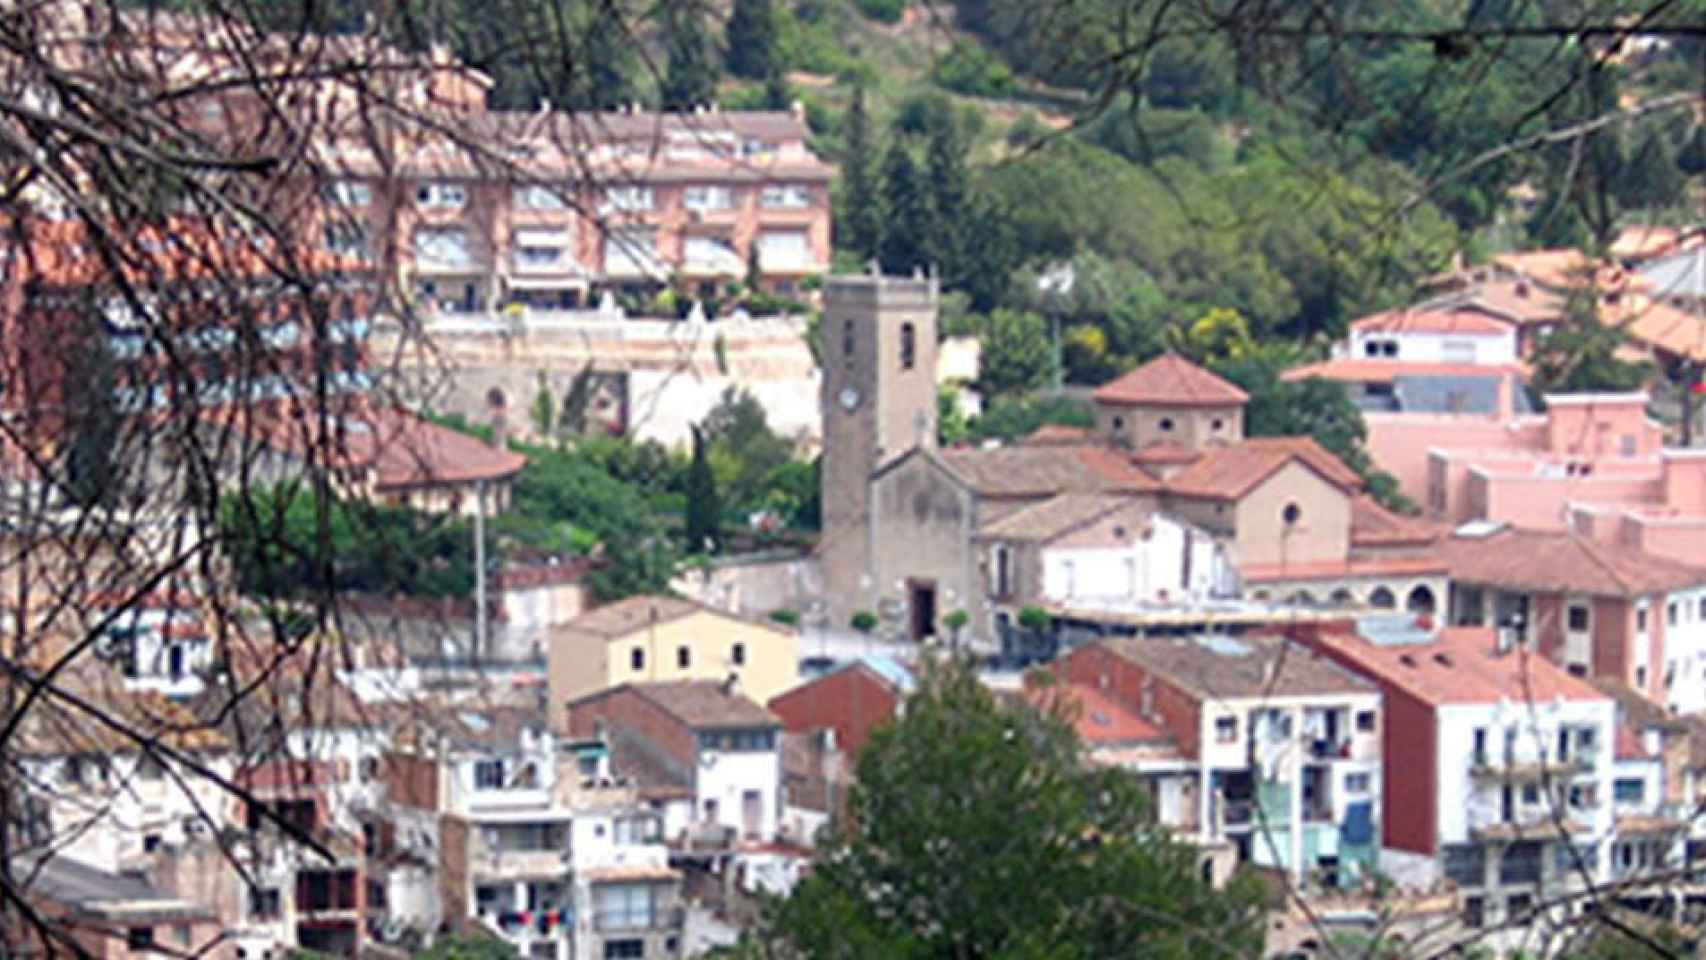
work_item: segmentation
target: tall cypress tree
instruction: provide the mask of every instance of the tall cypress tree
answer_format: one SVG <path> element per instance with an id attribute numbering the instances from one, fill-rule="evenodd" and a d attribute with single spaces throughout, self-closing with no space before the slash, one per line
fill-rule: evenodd
<path id="1" fill-rule="evenodd" d="M 767 80 L 781 72 L 776 49 L 776 26 L 771 0 L 735 0 L 726 28 L 727 52 L 725 62 L 729 71 L 736 76 L 753 80 Z"/>
<path id="2" fill-rule="evenodd" d="M 844 149 L 840 158 L 843 208 L 834 222 L 837 233 L 837 245 L 867 258 L 877 254 L 882 231 L 882 225 L 877 183 L 872 170 L 872 145 L 862 86 L 856 86 L 843 125 Z"/>
<path id="3" fill-rule="evenodd" d="M 691 428 L 692 438 L 692 458 L 686 481 L 686 499 L 685 532 L 686 547 L 689 553 L 708 552 L 714 550 L 718 537 L 721 507 L 715 485 L 715 479 L 709 464 L 704 434 L 700 427 L 696 425 Z"/>
<path id="4" fill-rule="evenodd" d="M 933 266 L 933 245 L 938 229 L 930 192 L 923 181 L 904 137 L 895 136 L 884 159 L 884 210 L 886 221 L 880 245 L 879 259 L 885 272 L 893 274 L 909 274 L 917 268 Z"/>
<path id="5" fill-rule="evenodd" d="M 660 106 L 669 111 L 688 111 L 712 101 L 715 91 L 717 71 L 712 61 L 702 15 L 690 4 L 673 6 L 666 12 L 663 26 L 666 37 L 667 61 L 660 89 Z"/>
<path id="6" fill-rule="evenodd" d="M 945 283 L 958 287 L 973 269 L 966 256 L 968 217 L 969 178 L 961 140 L 954 122 L 935 127 L 928 141 L 926 167 L 936 231 L 931 240 L 931 250 L 938 263 Z"/>

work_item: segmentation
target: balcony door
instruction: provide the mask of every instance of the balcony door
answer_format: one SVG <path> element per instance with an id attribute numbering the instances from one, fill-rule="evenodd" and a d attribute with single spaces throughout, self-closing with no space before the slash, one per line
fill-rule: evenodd
<path id="1" fill-rule="evenodd" d="M 759 839 L 762 833 L 763 813 L 762 795 L 760 791 L 754 790 L 743 791 L 742 802 L 742 813 L 743 833 L 747 839 Z"/>

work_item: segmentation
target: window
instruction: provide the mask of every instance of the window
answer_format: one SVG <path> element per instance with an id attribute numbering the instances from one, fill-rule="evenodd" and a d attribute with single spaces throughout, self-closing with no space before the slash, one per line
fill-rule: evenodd
<path id="1" fill-rule="evenodd" d="M 640 939 L 626 939 L 622 940 L 605 940 L 603 957 L 607 960 L 629 960 L 629 958 L 643 958 L 645 954 L 644 948 L 646 943 Z"/>
<path id="2" fill-rule="evenodd" d="M 1533 895 L 1526 893 L 1519 893 L 1508 896 L 1506 903 L 1506 922 L 1514 921 L 1525 916 L 1533 907 Z"/>
<path id="3" fill-rule="evenodd" d="M 1170 432 L 1173 428 L 1173 421 L 1169 418 L 1162 418 L 1157 423 L 1158 430 L 1162 432 Z"/>
<path id="4" fill-rule="evenodd" d="M 513 193 L 513 203 L 516 208 L 531 210 L 561 210 L 566 208 L 565 200 L 557 190 L 541 185 L 516 186 Z"/>
<path id="5" fill-rule="evenodd" d="M 1450 845 L 1443 849 L 1443 864 L 1445 876 L 1459 886 L 1468 888 L 1481 887 L 1485 882 L 1485 848 L 1478 845 Z"/>
<path id="6" fill-rule="evenodd" d="M 1697 619 L 1706 620 L 1706 597 L 1702 597 L 1698 602 L 1697 615 Z"/>
<path id="7" fill-rule="evenodd" d="M 153 853 L 157 851 L 161 845 L 162 839 L 160 835 L 156 833 L 146 834 L 143 838 L 143 848 L 145 853 Z"/>
<path id="8" fill-rule="evenodd" d="M 1580 605 L 1571 605 L 1568 609 L 1568 630 L 1575 632 L 1587 632 L 1590 628 L 1590 612 L 1588 607 Z"/>
<path id="9" fill-rule="evenodd" d="M 744 643 L 737 642 L 732 645 L 731 652 L 731 661 L 735 666 L 740 666 L 746 664 L 746 651 Z"/>
<path id="10" fill-rule="evenodd" d="M 1367 733 L 1375 732 L 1377 725 L 1377 713 L 1372 710 L 1363 710 L 1356 713 L 1356 728 L 1358 732 Z"/>
<path id="11" fill-rule="evenodd" d="M 504 785 L 504 765 L 502 760 L 484 760 L 475 762 L 474 769 L 474 781 L 476 789 L 501 789 Z"/>
<path id="12" fill-rule="evenodd" d="M 372 194 L 370 185 L 357 181 L 341 180 L 327 183 L 322 191 L 323 198 L 331 202 L 351 206 L 368 206 L 371 202 Z"/>
<path id="13" fill-rule="evenodd" d="M 724 267 L 733 268 L 739 257 L 728 238 L 708 236 L 690 236 L 685 239 L 683 251 L 684 260 L 689 263 L 712 267 Z"/>
<path id="14" fill-rule="evenodd" d="M 637 186 L 610 187 L 606 192 L 606 201 L 612 208 L 621 211 L 651 210 L 654 204 L 653 190 L 649 187 Z"/>
<path id="15" fill-rule="evenodd" d="M 473 260 L 467 232 L 461 229 L 425 230 L 416 233 L 414 239 L 414 252 L 417 260 L 443 266 L 470 266 Z"/>
<path id="16" fill-rule="evenodd" d="M 279 916 L 281 909 L 281 893 L 277 887 L 252 888 L 249 897 L 249 915 L 255 919 L 269 919 Z"/>
<path id="17" fill-rule="evenodd" d="M 141 757 L 138 761 L 137 774 L 142 780 L 153 781 L 161 779 L 164 773 L 162 765 L 158 758 L 150 754 Z"/>
<path id="18" fill-rule="evenodd" d="M 523 246 L 517 248 L 515 254 L 516 266 L 523 268 L 542 268 L 556 265 L 564 259 L 564 248 L 555 246 Z"/>
<path id="19" fill-rule="evenodd" d="M 61 769 L 63 781 L 68 784 L 81 786 L 84 782 L 85 776 L 85 770 L 83 759 L 77 756 L 71 756 L 65 760 Z"/>
<path id="20" fill-rule="evenodd" d="M 422 184 L 417 190 L 416 199 L 419 206 L 433 208 L 458 208 L 466 204 L 467 196 L 465 187 L 459 184 L 447 183 Z"/>
<path id="21" fill-rule="evenodd" d="M 1123 417 L 1119 416 L 1114 416 L 1112 419 L 1112 426 L 1114 430 L 1123 430 L 1125 425 Z"/>
<path id="22" fill-rule="evenodd" d="M 1282 509 L 1282 520 L 1287 527 L 1295 526 L 1300 521 L 1302 513 L 1300 506 L 1295 503 L 1289 503 Z"/>
<path id="23" fill-rule="evenodd" d="M 1217 433 L 1223 430 L 1224 426 L 1224 421 L 1219 418 L 1214 418 L 1210 424 L 1210 430 Z"/>
<path id="24" fill-rule="evenodd" d="M 630 661 L 631 669 L 635 671 L 643 670 L 645 666 L 645 653 L 643 648 L 639 647 L 633 647 L 630 653 Z"/>
<path id="25" fill-rule="evenodd" d="M 325 225 L 323 233 L 324 246 L 327 251 L 343 256 L 365 258 L 371 254 L 365 230 L 355 223 L 330 223 Z"/>
<path id="26" fill-rule="evenodd" d="M 1398 354 L 1398 344 L 1396 340 L 1386 341 L 1382 344 L 1382 355 L 1388 357 L 1396 357 Z"/>
<path id="27" fill-rule="evenodd" d="M 1228 743 L 1235 742 L 1237 738 L 1237 721 L 1236 717 L 1223 716 L 1215 720 L 1216 741 L 1220 743 Z"/>
<path id="28" fill-rule="evenodd" d="M 1638 690 L 1645 691 L 1647 685 L 1647 678 L 1648 674 L 1647 667 L 1643 666 L 1637 666 L 1635 670 L 1635 681 L 1634 685 Z"/>
<path id="29" fill-rule="evenodd" d="M 696 211 L 719 210 L 727 209 L 733 206 L 732 192 L 725 186 L 691 186 L 684 189 L 683 204 L 686 209 Z"/>
<path id="30" fill-rule="evenodd" d="M 1538 785 L 1532 783 L 1523 784 L 1521 795 L 1522 801 L 1525 805 L 1534 805 L 1539 802 L 1540 794 Z"/>
<path id="31" fill-rule="evenodd" d="M 1614 801 L 1619 804 L 1639 804 L 1644 802 L 1644 794 L 1645 780 L 1638 778 L 1621 778 L 1614 781 Z"/>
<path id="32" fill-rule="evenodd" d="M 1638 632 L 1646 632 L 1648 629 L 1648 610 L 1644 607 L 1639 607 L 1636 611 L 1636 627 Z"/>
<path id="33" fill-rule="evenodd" d="M 1011 556 L 1008 547 L 1004 545 L 996 545 L 994 553 L 995 564 L 994 591 L 996 597 L 1007 597 L 1011 592 L 1012 587 L 1011 578 Z"/>
<path id="34" fill-rule="evenodd" d="M 1367 773 L 1355 773 L 1345 776 L 1345 789 L 1347 793 L 1360 794 L 1365 794 L 1369 792 L 1371 787 L 1371 775 Z"/>
<path id="35" fill-rule="evenodd" d="M 1543 844 L 1533 841 L 1517 841 L 1506 847 L 1500 862 L 1499 871 L 1500 882 L 1504 884 L 1515 884 L 1536 883 L 1540 880 Z"/>
<path id="36" fill-rule="evenodd" d="M 767 185 L 761 192 L 760 203 L 763 208 L 803 208 L 809 206 L 811 202 L 810 188 L 802 184 Z"/>
<path id="37" fill-rule="evenodd" d="M 900 333 L 900 364 L 902 370 L 910 370 L 914 368 L 916 356 L 916 333 L 914 325 L 909 322 L 901 324 Z"/>
<path id="38" fill-rule="evenodd" d="M 179 947 L 189 947 L 191 936 L 191 929 L 189 925 L 185 924 L 178 924 L 174 926 L 174 938 Z"/>
<path id="39" fill-rule="evenodd" d="M 1677 626 L 1679 617 L 1679 606 L 1676 602 L 1672 602 L 1667 605 L 1667 626 Z"/>
<path id="40" fill-rule="evenodd" d="M 850 370 L 854 367 L 855 351 L 855 332 L 853 320 L 844 320 L 842 330 L 842 343 L 843 357 L 846 368 Z"/>
<path id="41" fill-rule="evenodd" d="M 679 647 L 677 651 L 677 660 L 678 668 L 683 669 L 689 668 L 691 663 L 691 652 L 690 648 L 684 645 Z"/>
<path id="42" fill-rule="evenodd" d="M 806 266 L 812 263 L 811 250 L 808 235 L 803 231 L 764 231 L 758 235 L 758 249 L 761 268 L 774 269 L 786 269 Z"/>
<path id="43" fill-rule="evenodd" d="M 1441 359 L 1447 363 L 1475 363 L 1477 358 L 1477 345 L 1474 341 L 1464 340 L 1446 340 L 1441 343 Z"/>
<path id="44" fill-rule="evenodd" d="M 129 927 L 127 931 L 126 939 L 128 947 L 133 950 L 146 950 L 154 946 L 154 935 L 152 927 Z"/>
<path id="45" fill-rule="evenodd" d="M 1476 930 L 1484 925 L 1484 898 L 1480 896 L 1466 897 L 1463 903 L 1463 925 Z"/>
<path id="46" fill-rule="evenodd" d="M 644 884 L 611 884 L 594 887 L 594 927 L 598 930 L 622 930 L 645 929 L 653 926 L 653 888 Z"/>
<path id="47" fill-rule="evenodd" d="M 1380 354 L 1380 346 L 1379 341 L 1369 340 L 1364 343 L 1365 356 L 1370 357 L 1378 357 Z"/>

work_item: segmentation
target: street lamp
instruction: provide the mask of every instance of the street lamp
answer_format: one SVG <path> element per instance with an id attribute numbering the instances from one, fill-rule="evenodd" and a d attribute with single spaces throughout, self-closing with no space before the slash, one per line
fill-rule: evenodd
<path id="1" fill-rule="evenodd" d="M 1071 291 L 1075 282 L 1075 269 L 1071 262 L 1053 264 L 1038 277 L 1036 284 L 1050 318 L 1054 367 L 1053 374 L 1054 393 L 1059 394 L 1063 388 L 1063 378 L 1064 364 L 1060 330 L 1062 301 Z"/>

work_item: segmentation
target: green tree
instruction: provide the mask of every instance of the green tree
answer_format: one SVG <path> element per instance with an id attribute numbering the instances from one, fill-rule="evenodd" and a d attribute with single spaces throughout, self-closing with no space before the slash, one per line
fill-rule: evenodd
<path id="1" fill-rule="evenodd" d="M 703 431 L 695 425 L 692 429 L 692 459 L 687 478 L 686 509 L 684 537 L 688 553 L 714 553 L 720 540 L 721 516 L 722 511 L 707 454 L 707 447 Z"/>
<path id="2" fill-rule="evenodd" d="M 892 138 L 883 162 L 883 212 L 885 219 L 880 244 L 879 260 L 886 273 L 908 275 L 916 269 L 934 266 L 933 242 L 939 233 L 930 191 L 922 179 L 905 137 Z"/>
<path id="3" fill-rule="evenodd" d="M 837 245 L 866 258 L 877 256 L 882 231 L 879 186 L 873 166 L 874 147 L 865 106 L 865 93 L 863 85 L 856 85 L 843 124 L 843 145 L 840 157 L 840 176 L 842 207 L 834 223 L 837 233 Z"/>
<path id="4" fill-rule="evenodd" d="M 554 399 L 545 371 L 538 371 L 537 376 L 538 385 L 530 413 L 537 436 L 544 440 L 551 440 L 559 426 Z"/>
<path id="5" fill-rule="evenodd" d="M 713 101 L 718 71 L 712 60 L 703 14 L 696 3 L 668 4 L 663 14 L 662 28 L 667 57 L 659 91 L 661 108 L 670 111 L 688 111 Z"/>
<path id="6" fill-rule="evenodd" d="M 1085 763 L 1065 707 L 1002 706 L 967 666 L 950 661 L 931 665 L 896 720 L 878 729 L 859 756 L 846 822 L 834 825 L 820 844 L 824 854 L 790 897 L 769 909 L 753 936 L 758 943 L 783 945 L 790 955 L 821 957 L 953 957 L 1192 958 L 1211 953 L 1254 957 L 1263 945 L 1263 908 L 1256 883 L 1241 877 L 1223 892 L 1207 886 L 1196 868 L 1196 854 L 1154 823 L 1143 782 L 1129 772 Z M 1014 890 L 1026 890 L 1025 909 L 1012 909 Z"/>
<path id="7" fill-rule="evenodd" d="M 730 386 L 700 424 L 707 446 L 713 457 L 733 465 L 734 471 L 722 493 L 726 504 L 748 511 L 764 506 L 765 482 L 774 470 L 792 460 L 793 444 L 770 428 L 765 408 L 749 391 Z"/>
<path id="8" fill-rule="evenodd" d="M 979 373 L 979 387 L 987 395 L 1025 394 L 1047 385 L 1053 370 L 1053 354 L 1048 323 L 1040 314 L 1002 307 L 986 315 L 978 325 L 978 336 L 982 349 Z"/>
<path id="9" fill-rule="evenodd" d="M 937 406 L 938 441 L 941 446 L 953 446 L 966 440 L 970 434 L 970 424 L 959 400 L 959 392 L 954 386 L 944 386 L 938 389 Z"/>
<path id="10" fill-rule="evenodd" d="M 592 400 L 593 370 L 589 365 L 577 371 L 564 395 L 558 415 L 558 422 L 560 433 L 570 437 L 578 437 L 586 431 L 588 409 Z"/>
<path id="11" fill-rule="evenodd" d="M 1649 132 L 1641 146 L 1634 154 L 1622 179 L 1622 201 L 1628 207 L 1654 210 L 1675 206 L 1685 201 L 1686 179 L 1679 165 L 1676 153 L 1663 130 L 1655 128 Z"/>
<path id="12" fill-rule="evenodd" d="M 956 124 L 950 123 L 933 130 L 927 142 L 925 173 L 928 181 L 935 234 L 928 244 L 939 268 L 943 286 L 958 288 L 975 271 L 984 269 L 985 265 L 971 262 L 966 255 L 965 232 L 969 225 L 967 221 L 970 187 L 964 147 Z"/>
<path id="13" fill-rule="evenodd" d="M 1532 386 L 1539 393 L 1626 391 L 1640 388 L 1654 371 L 1646 364 L 1625 360 L 1619 353 L 1627 338 L 1620 326 L 1602 322 L 1598 314 L 1599 295 L 1590 288 L 1574 293 L 1566 302 L 1564 320 L 1548 334 L 1538 339 L 1529 360 L 1533 373 Z"/>
<path id="14" fill-rule="evenodd" d="M 771 0 L 735 0 L 725 31 L 727 47 L 724 63 L 732 75 L 751 80 L 767 80 L 780 74 L 776 48 L 777 28 Z"/>
<path id="15" fill-rule="evenodd" d="M 1022 438 L 1046 424 L 1089 429 L 1094 425 L 1094 413 L 1087 403 L 1069 396 L 1040 397 L 1034 396 L 997 396 L 989 399 L 980 415 L 970 425 L 973 440 L 997 439 L 1008 442 Z"/>

